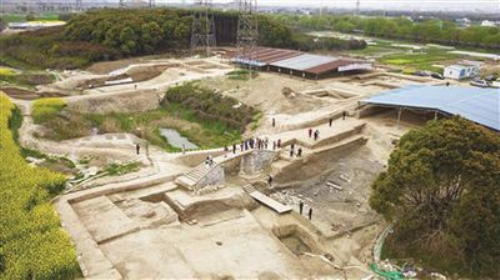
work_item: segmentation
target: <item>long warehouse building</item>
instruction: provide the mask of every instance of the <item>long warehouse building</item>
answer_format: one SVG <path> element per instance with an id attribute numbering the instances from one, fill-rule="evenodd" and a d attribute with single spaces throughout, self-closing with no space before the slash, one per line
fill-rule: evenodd
<path id="1" fill-rule="evenodd" d="M 257 47 L 251 54 L 244 56 L 233 55 L 231 61 L 241 65 L 263 71 L 272 71 L 285 74 L 300 76 L 306 78 L 313 78 L 318 79 L 337 75 L 341 75 L 346 72 L 355 71 L 364 71 L 373 69 L 370 62 L 346 58 L 309 54 L 304 52 L 292 50 L 263 47 Z"/>
<path id="2" fill-rule="evenodd" d="M 394 108 L 398 110 L 398 122 L 403 110 L 420 110 L 433 112 L 446 116 L 460 115 L 462 117 L 496 131 L 500 132 L 500 90 L 494 88 L 486 89 L 471 87 L 445 86 L 429 86 L 415 85 L 384 92 L 359 101 L 359 105 L 368 105 L 376 107 Z"/>

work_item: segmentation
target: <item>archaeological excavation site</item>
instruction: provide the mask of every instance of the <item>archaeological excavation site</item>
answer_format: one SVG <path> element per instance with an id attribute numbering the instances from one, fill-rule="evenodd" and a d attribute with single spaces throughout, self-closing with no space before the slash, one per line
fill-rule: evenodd
<path id="1" fill-rule="evenodd" d="M 32 11 L 33 7 L 13 2 L 15 14 L 4 14 L 0 3 L 0 280 L 145 279 L 257 279 L 261 280 L 330 279 L 396 280 L 409 279 L 500 279 L 500 210 L 500 137 L 499 56 L 484 52 L 499 48 L 500 27 L 455 28 L 451 20 L 416 18 L 403 14 L 393 17 L 339 15 L 319 9 L 257 7 L 256 0 L 219 1 L 177 1 L 181 7 L 155 7 L 155 1 L 123 0 L 115 7 L 95 4 L 100 1 L 76 1 L 76 7 L 66 7 L 56 23 Z M 486 37 L 485 42 L 456 42 L 457 48 L 437 43 Z M 34 1 L 45 13 L 54 10 L 53 1 Z M 23 12 L 27 22 L 15 22 Z"/>
<path id="2" fill-rule="evenodd" d="M 236 100 L 235 111 L 243 104 L 257 108 L 261 116 L 257 126 L 243 132 L 240 140 L 217 147 L 205 148 L 186 146 L 190 141 L 182 135 L 167 141 L 181 149 L 170 152 L 146 142 L 137 131 L 106 133 L 98 132 L 88 136 L 55 142 L 50 127 L 35 125 L 30 117 L 30 103 L 19 100 L 25 118 L 19 140 L 25 145 L 53 154 L 65 154 L 72 159 L 86 158 L 88 162 L 78 164 L 85 175 L 65 193 L 55 198 L 54 203 L 62 224 L 76 246 L 79 264 L 85 277 L 96 279 L 136 279 L 168 277 L 178 279 L 206 278 L 221 279 L 291 279 L 332 277 L 358 279 L 371 275 L 366 266 L 380 253 L 375 250 L 378 238 L 387 225 L 369 206 L 370 184 L 384 168 L 396 140 L 410 128 L 423 124 L 428 116 L 405 112 L 398 120 L 396 110 L 360 106 L 359 101 L 371 93 L 405 84 L 426 84 L 434 81 L 423 79 L 410 79 L 387 73 L 370 73 L 342 78 L 315 81 L 263 72 L 247 80 L 233 80 L 229 74 L 235 68 L 220 58 L 202 59 L 146 60 L 114 70 L 107 74 L 87 74 L 73 73 L 45 90 L 83 90 L 84 94 L 65 97 L 67 112 L 82 114 L 120 114 L 156 110 L 162 106 L 165 90 L 196 79 L 199 87 L 212 89 Z M 135 161 L 139 166 L 135 172 L 114 176 L 102 176 L 91 173 L 94 167 Z M 125 75 L 130 78 L 139 73 L 158 73 L 156 77 L 133 83 L 103 86 L 116 75 Z M 181 129 L 190 129 L 180 120 L 159 119 L 154 121 L 160 127 L 178 121 Z M 79 125 L 73 120 L 69 117 L 65 125 Z"/>

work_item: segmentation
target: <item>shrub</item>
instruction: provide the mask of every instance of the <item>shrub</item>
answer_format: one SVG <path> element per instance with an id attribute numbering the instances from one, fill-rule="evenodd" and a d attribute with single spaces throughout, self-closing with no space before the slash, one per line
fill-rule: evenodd
<path id="1" fill-rule="evenodd" d="M 216 122 L 228 128 L 238 130 L 243 132 L 247 125 L 251 123 L 256 110 L 252 107 L 242 104 L 234 98 L 226 96 L 211 90 L 205 88 L 201 88 L 191 83 L 171 88 L 170 88 L 162 101 L 162 105 L 168 108 L 170 106 L 179 106 L 183 109 L 187 110 L 199 120 L 206 122 Z"/>
<path id="2" fill-rule="evenodd" d="M 60 98 L 42 98 L 44 99 L 39 99 L 33 102 L 32 111 L 32 115 L 35 123 L 40 123 L 48 120 L 56 116 L 66 106 L 66 102 Z"/>
<path id="3" fill-rule="evenodd" d="M 0 229 L 0 279 L 72 279 L 78 277 L 80 273 L 76 257 L 76 253 L 66 233 L 61 230 L 59 220 L 48 200 L 63 189 L 66 178 L 61 175 L 42 168 L 34 168 L 28 165 L 20 155 L 20 151 L 13 138 L 8 124 L 12 115 L 13 105 L 5 94 L 0 93 Z"/>

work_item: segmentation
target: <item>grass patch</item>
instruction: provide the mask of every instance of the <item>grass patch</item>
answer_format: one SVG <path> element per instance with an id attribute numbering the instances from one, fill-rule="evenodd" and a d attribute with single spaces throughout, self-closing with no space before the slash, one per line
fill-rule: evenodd
<path id="1" fill-rule="evenodd" d="M 23 121 L 23 117 L 21 111 L 17 106 L 13 108 L 11 116 L 9 120 L 9 128 L 11 131 L 14 140 L 18 145 L 19 141 L 19 130 L 21 126 Z"/>
<path id="2" fill-rule="evenodd" d="M 23 22 L 27 20 L 27 18 L 26 14 L 5 14 L 0 17 L 6 22 Z M 47 13 L 49 14 L 38 14 L 34 15 L 34 19 L 37 21 L 59 21 L 60 19 L 58 14 L 53 14 Z"/>
<path id="3" fill-rule="evenodd" d="M 0 77 L 3 76 L 11 76 L 16 75 L 16 72 L 15 71 L 11 69 L 5 68 L 0 67 Z"/>
<path id="4" fill-rule="evenodd" d="M 141 165 L 139 162 L 129 162 L 131 163 L 121 164 L 113 163 L 109 165 L 105 168 L 103 172 L 110 176 L 116 176 L 123 175 L 129 173 L 135 172 L 139 170 Z"/>
<path id="5" fill-rule="evenodd" d="M 191 110 L 186 108 L 179 104 L 173 104 L 169 105 L 166 109 L 167 112 L 180 118 L 187 121 L 197 123 L 201 126 L 201 131 L 195 128 L 181 130 L 183 129 L 176 129 L 179 133 L 201 148 L 214 148 L 227 145 L 241 141 L 241 133 L 239 129 L 231 128 L 227 127 L 227 125 L 218 121 L 210 121 L 199 117 Z"/>
<path id="6" fill-rule="evenodd" d="M 56 117 L 62 110 L 66 106 L 66 102 L 60 98 L 42 98 L 44 99 L 39 99 L 33 102 L 32 111 L 32 115 L 35 123 L 39 124 L 52 118 Z"/>
<path id="7" fill-rule="evenodd" d="M 226 74 L 229 78 L 230 79 L 234 80 L 247 81 L 251 78 L 255 78 L 258 76 L 258 72 L 257 71 L 242 69 L 238 69 L 240 70 L 236 70 L 229 72 Z"/>
<path id="8" fill-rule="evenodd" d="M 443 69 L 432 66 L 438 64 L 448 64 L 447 62 L 461 58 L 461 55 L 451 54 L 445 50 L 435 49 L 429 49 L 425 51 L 417 53 L 410 53 L 408 52 L 397 54 L 388 55 L 381 58 L 379 61 L 385 64 L 404 67 L 403 71 L 426 70 L 437 72 L 441 73 Z"/>
<path id="9" fill-rule="evenodd" d="M 38 85 L 44 85 L 52 83 L 56 80 L 55 76 L 51 74 L 43 73 L 30 73 L 16 74 L 13 70 L 11 74 L 11 72 L 4 74 L 0 70 L 0 82 L 3 82 L 7 84 L 19 86 L 29 88 L 33 88 Z M 8 70 L 10 69 L 5 69 Z"/>
<path id="10" fill-rule="evenodd" d="M 170 152 L 177 152 L 181 150 L 171 145 L 159 132 L 159 128 L 169 128 L 177 130 L 180 134 L 196 145 L 201 148 L 214 148 L 228 145 L 241 140 L 241 134 L 239 130 L 235 129 L 228 129 L 221 123 L 200 120 L 190 112 L 173 104 L 167 108 L 162 108 L 150 111 L 135 113 L 114 113 L 102 115 L 92 114 L 83 114 L 76 112 L 70 112 L 63 117 L 59 113 L 53 117 L 42 120 L 40 124 L 45 126 L 50 129 L 50 133 L 46 136 L 50 139 L 58 141 L 88 136 L 93 127 L 97 127 L 100 133 L 118 133 L 125 132 L 134 134 L 149 141 L 153 145 L 160 147 Z"/>

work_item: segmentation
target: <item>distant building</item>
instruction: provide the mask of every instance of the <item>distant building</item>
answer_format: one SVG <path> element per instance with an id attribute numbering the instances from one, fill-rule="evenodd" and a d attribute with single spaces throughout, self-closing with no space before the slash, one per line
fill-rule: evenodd
<path id="1" fill-rule="evenodd" d="M 492 21 L 487 20 L 483 20 L 481 23 L 481 26 L 492 27 L 496 27 L 496 23 Z"/>
<path id="2" fill-rule="evenodd" d="M 293 50 L 263 47 L 257 47 L 251 54 L 244 56 L 239 56 L 235 53 L 228 55 L 232 62 L 247 67 L 262 71 L 269 71 L 306 78 L 313 79 L 325 78 L 333 76 L 342 75 L 349 73 L 355 73 L 372 70 L 372 62 L 347 58 L 317 55 Z"/>
<path id="3" fill-rule="evenodd" d="M 456 22 L 460 27 L 467 27 L 471 25 L 471 20 L 470 20 L 467 18 L 460 18 L 462 19 L 457 19 Z"/>
<path id="4" fill-rule="evenodd" d="M 445 67 L 444 72 L 443 74 L 445 78 L 448 78 L 458 80 L 466 79 L 474 77 L 479 75 L 480 68 L 480 64 L 478 63 L 464 63 L 462 64 L 458 64 L 452 65 Z"/>

